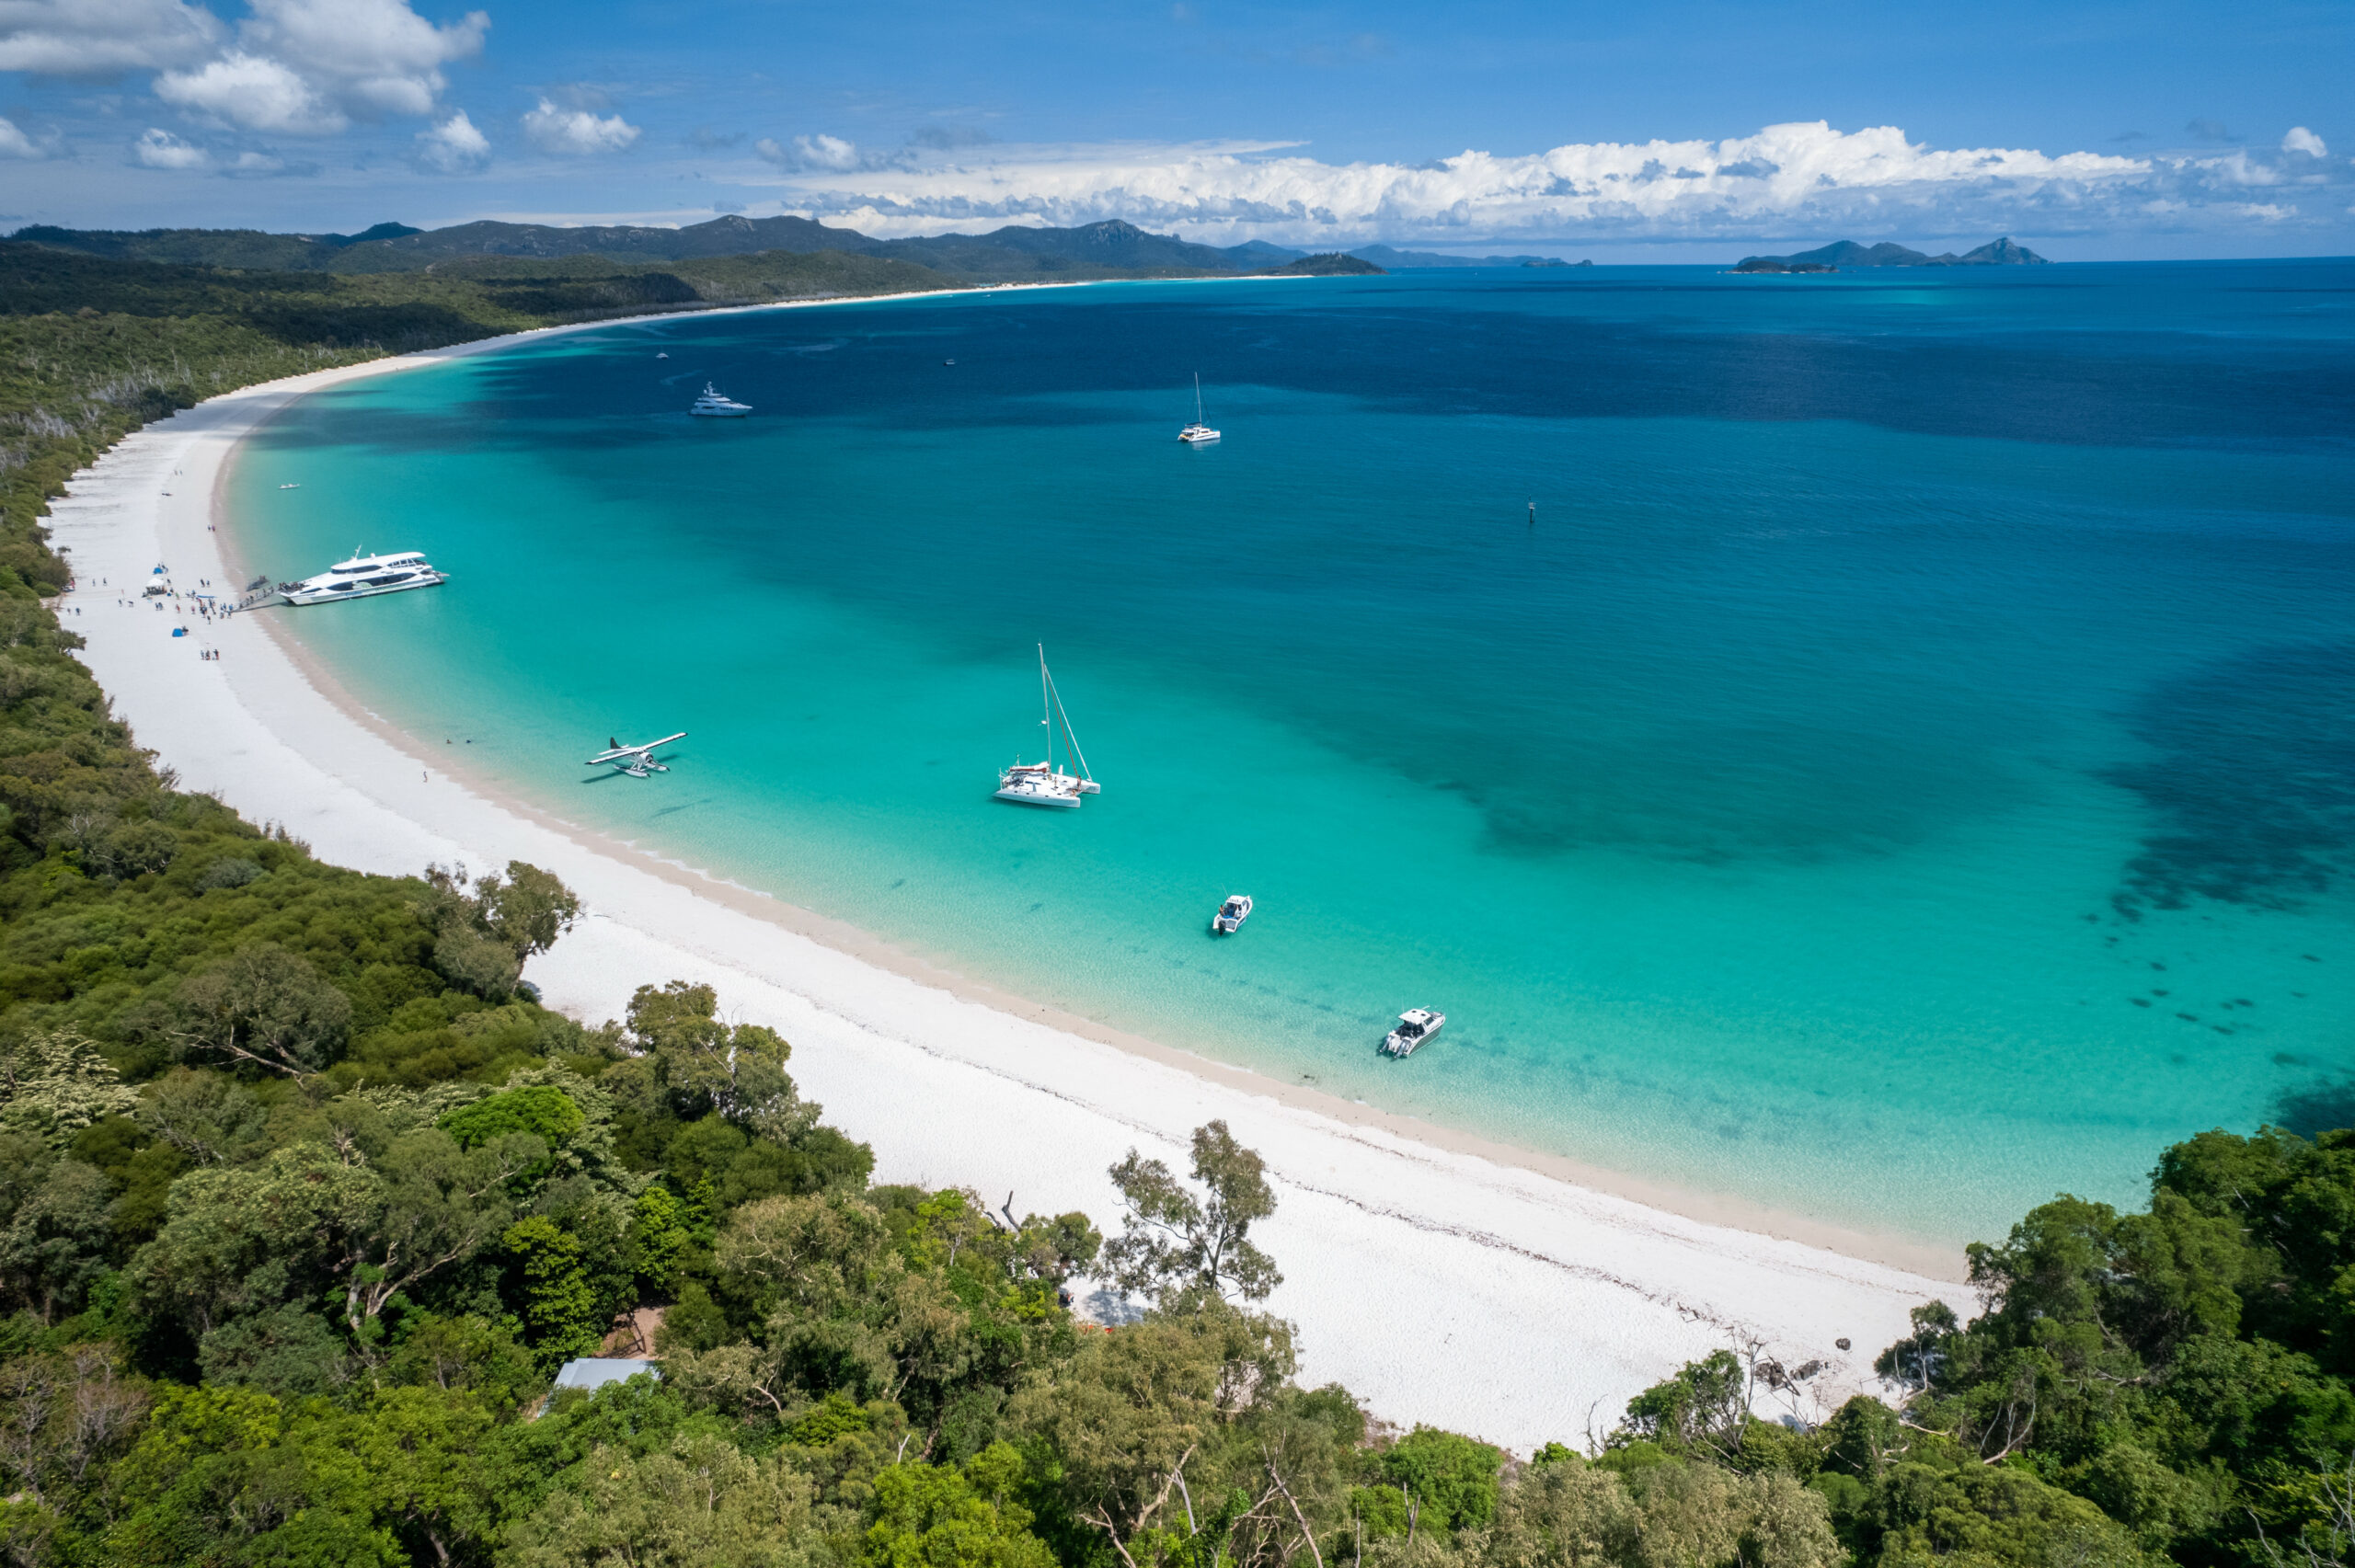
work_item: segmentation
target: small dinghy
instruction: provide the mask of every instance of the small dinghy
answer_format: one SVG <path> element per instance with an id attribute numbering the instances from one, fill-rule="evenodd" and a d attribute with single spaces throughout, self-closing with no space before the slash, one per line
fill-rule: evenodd
<path id="1" fill-rule="evenodd" d="M 1249 895 L 1233 895 L 1224 899 L 1211 921 L 1212 933 L 1232 935 L 1247 920 L 1253 910 L 1253 900 Z"/>
<path id="2" fill-rule="evenodd" d="M 1445 1013 L 1423 1009 L 1412 1009 L 1402 1013 L 1397 1026 L 1388 1034 L 1382 1048 L 1387 1055 L 1403 1059 L 1442 1029 L 1446 1022 Z"/>

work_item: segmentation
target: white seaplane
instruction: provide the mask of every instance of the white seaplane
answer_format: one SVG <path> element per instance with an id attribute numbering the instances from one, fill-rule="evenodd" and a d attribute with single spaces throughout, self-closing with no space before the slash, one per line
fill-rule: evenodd
<path id="1" fill-rule="evenodd" d="M 655 773 L 668 773 L 669 767 L 656 761 L 653 754 L 658 748 L 684 738 L 688 732 L 679 732 L 648 743 L 626 746 L 609 736 L 609 749 L 586 761 L 585 766 L 611 765 L 622 773 L 634 778 L 645 778 Z"/>

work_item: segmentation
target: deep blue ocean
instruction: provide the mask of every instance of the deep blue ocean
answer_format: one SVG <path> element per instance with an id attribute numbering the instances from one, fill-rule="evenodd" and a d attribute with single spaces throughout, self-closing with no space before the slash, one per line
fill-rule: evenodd
<path id="1" fill-rule="evenodd" d="M 1924 1240 L 1989 1236 L 2056 1190 L 2132 1203 L 2164 1144 L 2208 1127 L 2344 1125 L 2355 1111 L 2355 261 L 2292 261 L 1736 277 L 1700 269 L 1483 269 L 1335 280 L 1104 285 L 621 324 L 314 396 L 253 442 L 233 479 L 237 548 L 251 568 L 293 578 L 365 546 L 426 550 L 454 578 L 442 589 L 280 616 L 370 705 L 469 770 L 573 819 L 805 905 L 1038 1000 L 1323 1090 L 1601 1165 Z M 993 803 L 996 768 L 1038 750 L 1037 644 L 1042 641 L 1103 794 L 1070 814 Z M 688 729 L 671 774 L 638 783 L 580 766 L 603 743 Z M 1440 1040 L 1402 1065 L 1375 1051 L 1390 1017 L 1417 1004 L 1449 1013 Z M 758 410 L 742 422 L 684 417 L 706 380 Z M 1207 918 L 1229 890 L 1258 901 L 1240 936 L 1212 940 Z M 1222 443 L 1181 448 L 1198 371 Z"/>

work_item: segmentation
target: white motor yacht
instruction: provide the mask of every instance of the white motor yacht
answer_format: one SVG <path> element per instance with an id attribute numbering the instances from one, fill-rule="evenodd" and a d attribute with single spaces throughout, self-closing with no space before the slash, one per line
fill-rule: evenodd
<path id="1" fill-rule="evenodd" d="M 1388 1034 L 1382 1049 L 1395 1058 L 1404 1059 L 1442 1029 L 1447 1020 L 1444 1013 L 1424 1009 L 1412 1009 L 1402 1013 L 1397 1026 Z"/>
<path id="2" fill-rule="evenodd" d="M 733 400 L 718 392 L 714 383 L 707 383 L 704 392 L 698 396 L 689 411 L 693 416 L 713 418 L 743 418 L 752 411 L 752 406 Z"/>
<path id="3" fill-rule="evenodd" d="M 436 586 L 445 581 L 447 577 L 432 567 L 422 554 L 408 553 L 387 555 L 356 551 L 354 557 L 337 564 L 324 573 L 302 580 L 277 584 L 277 592 L 291 605 L 308 605 Z"/>
<path id="4" fill-rule="evenodd" d="M 1237 931 L 1252 912 L 1254 902 L 1249 895 L 1233 895 L 1225 898 L 1212 918 L 1212 928 L 1213 933 L 1231 934 Z"/>
<path id="5" fill-rule="evenodd" d="M 1199 374 L 1195 378 L 1197 396 L 1197 420 L 1182 428 L 1178 439 L 1184 443 L 1196 446 L 1221 440 L 1221 432 L 1204 423 Z"/>
<path id="6" fill-rule="evenodd" d="M 1020 804 L 1071 808 L 1080 807 L 1084 796 L 1100 793 L 1100 785 L 1092 779 L 1046 667 L 1042 644 L 1040 648 L 1040 666 L 1042 686 L 1042 726 L 1048 729 L 1046 761 L 1026 764 L 1017 760 L 1002 773 L 994 798 Z M 1059 729 L 1065 743 L 1066 756 L 1079 768 L 1076 775 L 1056 765 L 1055 744 Z"/>

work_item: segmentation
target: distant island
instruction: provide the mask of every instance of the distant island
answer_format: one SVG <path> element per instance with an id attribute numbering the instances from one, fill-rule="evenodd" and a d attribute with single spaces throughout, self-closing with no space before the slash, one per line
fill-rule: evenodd
<path id="1" fill-rule="evenodd" d="M 1732 270 L 1746 273 L 1820 273 L 1856 268 L 2047 265 L 2049 260 L 2005 236 L 1958 257 L 1951 252 L 1933 256 L 1888 242 L 1867 246 L 1844 239 L 1813 250 L 1787 256 L 1753 256 L 1743 258 Z"/>
<path id="2" fill-rule="evenodd" d="M 1329 252 L 1306 256 L 1282 266 L 1269 269 L 1265 276 L 1327 276 L 1385 275 L 1385 269 L 1360 257 L 1338 252 Z"/>
<path id="3" fill-rule="evenodd" d="M 1379 244 L 1361 247 L 1348 254 L 1375 263 L 1388 269 L 1448 269 L 1484 267 L 1551 267 L 1592 266 L 1591 261 L 1569 262 L 1559 258 L 1527 255 L 1468 257 L 1441 253 L 1400 250 Z"/>

